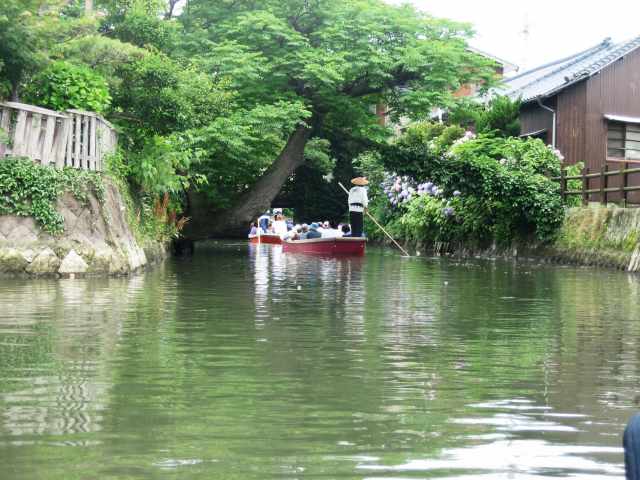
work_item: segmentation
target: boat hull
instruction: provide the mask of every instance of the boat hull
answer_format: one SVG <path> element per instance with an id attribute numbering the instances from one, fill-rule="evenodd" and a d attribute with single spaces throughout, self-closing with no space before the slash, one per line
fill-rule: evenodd
<path id="1" fill-rule="evenodd" d="M 283 242 L 279 235 L 264 234 L 266 235 L 254 236 L 250 236 L 248 241 L 252 244 L 282 244 Z"/>
<path id="2" fill-rule="evenodd" d="M 325 238 L 290 241 L 288 240 L 283 242 L 283 251 L 286 253 L 296 253 L 311 254 L 329 256 L 362 256 L 365 252 L 366 239 L 362 237 L 348 237 L 344 238 Z"/>

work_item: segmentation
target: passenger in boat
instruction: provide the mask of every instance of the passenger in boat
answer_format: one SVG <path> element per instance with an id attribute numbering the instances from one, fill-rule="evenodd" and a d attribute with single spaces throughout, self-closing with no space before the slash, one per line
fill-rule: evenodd
<path id="1" fill-rule="evenodd" d="M 253 222 L 251 225 L 251 228 L 248 236 L 251 237 L 256 236 L 260 234 L 262 234 L 262 229 L 259 227 L 257 222 Z"/>
<path id="2" fill-rule="evenodd" d="M 282 238 L 287 234 L 288 228 L 287 230 L 287 225 L 282 215 L 283 214 L 276 214 L 274 219 L 273 226 L 274 232 Z"/>
<path id="3" fill-rule="evenodd" d="M 274 226 L 272 221 L 269 221 L 268 224 L 266 231 L 266 234 L 275 234 Z"/>
<path id="4" fill-rule="evenodd" d="M 283 240 L 298 240 L 299 236 L 302 232 L 302 226 L 298 224 L 298 225 L 294 226 L 291 230 L 289 230 L 283 238 Z"/>
<path id="5" fill-rule="evenodd" d="M 341 228 L 342 232 L 342 237 L 350 237 L 352 236 L 350 227 L 348 224 L 344 224 Z"/>
<path id="6" fill-rule="evenodd" d="M 262 232 L 266 232 L 270 221 L 270 219 L 269 210 L 262 215 L 258 218 L 258 225 L 262 230 Z"/>
<path id="7" fill-rule="evenodd" d="M 310 225 L 309 230 L 306 237 L 308 239 L 314 239 L 321 238 L 322 236 L 321 232 L 318 231 L 319 227 L 318 223 L 315 223 L 315 222 Z"/>
<path id="8" fill-rule="evenodd" d="M 338 238 L 342 236 L 342 232 L 339 229 L 333 228 L 332 224 L 328 221 L 323 222 L 322 238 Z"/>
<path id="9" fill-rule="evenodd" d="M 355 186 L 350 189 L 348 198 L 351 228 L 351 236 L 356 237 L 363 237 L 363 217 L 367 207 L 368 207 L 368 198 L 366 189 L 364 187 L 369 183 L 366 177 L 356 177 L 350 181 Z"/>
<path id="10" fill-rule="evenodd" d="M 301 231 L 298 235 L 298 239 L 301 240 L 307 239 L 307 237 L 309 230 L 309 226 L 305 223 L 303 223 L 301 227 Z"/>

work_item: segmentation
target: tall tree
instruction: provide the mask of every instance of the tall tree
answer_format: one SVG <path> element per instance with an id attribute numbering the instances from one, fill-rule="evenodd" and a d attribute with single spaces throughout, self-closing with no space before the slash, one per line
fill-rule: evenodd
<path id="1" fill-rule="evenodd" d="M 267 208 L 294 171 L 305 163 L 305 148 L 312 137 L 322 135 L 322 128 L 328 117 L 365 118 L 370 106 L 380 102 L 389 106 L 389 116 L 396 119 L 403 115 L 424 116 L 435 106 L 448 106 L 455 90 L 464 83 L 479 81 L 489 85 L 494 76 L 488 61 L 467 50 L 466 40 L 472 33 L 467 25 L 436 19 L 407 6 L 391 6 L 379 0 L 224 0 L 213 2 L 206 0 L 191 0 L 181 17 L 186 33 L 184 51 L 186 55 L 199 57 L 201 64 L 213 75 L 229 79 L 247 108 L 262 104 L 289 106 L 293 103 L 302 105 L 310 113 L 292 127 L 280 152 L 267 169 L 257 179 L 248 179 L 247 188 L 232 207 L 217 216 L 210 234 L 241 234 L 254 216 Z M 366 126 L 355 124 L 350 127 L 356 131 Z"/>
<path id="2" fill-rule="evenodd" d="M 46 67 L 50 54 L 50 49 L 59 43 L 95 30 L 95 24 L 92 19 L 80 19 L 66 15 L 65 8 L 68 2 L 64 0 L 13 0 L 0 2 L 0 61 L 5 65 L 0 74 L 0 82 L 6 81 L 10 86 L 12 100 L 18 100 L 20 88 L 26 79 L 32 74 Z"/>

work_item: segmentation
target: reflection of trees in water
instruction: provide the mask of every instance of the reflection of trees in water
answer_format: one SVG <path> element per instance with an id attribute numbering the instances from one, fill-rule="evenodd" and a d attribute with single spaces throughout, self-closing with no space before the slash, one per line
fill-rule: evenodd
<path id="1" fill-rule="evenodd" d="M 147 277 L 141 275 L 125 279 L 94 279 L 15 281 L 0 290 L 0 302 L 7 307 L 0 314 L 0 358 L 3 368 L 0 386 L 3 408 L 1 431 L 13 436 L 36 434 L 60 435 L 100 431 L 103 418 L 101 412 L 107 407 L 111 373 L 109 363 L 113 356 L 127 315 L 137 308 Z"/>

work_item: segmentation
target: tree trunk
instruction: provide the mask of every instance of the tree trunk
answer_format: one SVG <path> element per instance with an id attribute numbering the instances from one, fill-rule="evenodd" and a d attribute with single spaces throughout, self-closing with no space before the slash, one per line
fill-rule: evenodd
<path id="1" fill-rule="evenodd" d="M 292 133 L 283 149 L 276 160 L 251 188 L 237 201 L 235 205 L 223 213 L 214 216 L 208 215 L 200 208 L 195 208 L 185 233 L 186 237 L 196 240 L 219 237 L 246 237 L 251 222 L 268 209 L 285 182 L 294 171 L 304 163 L 304 151 L 312 130 L 308 125 L 301 125 Z M 199 202 L 193 201 L 194 205 Z"/>
<path id="2" fill-rule="evenodd" d="M 10 101 L 14 102 L 18 102 L 20 101 L 19 94 L 19 83 L 17 80 L 16 82 L 12 84 L 10 97 Z"/>

